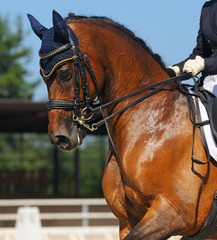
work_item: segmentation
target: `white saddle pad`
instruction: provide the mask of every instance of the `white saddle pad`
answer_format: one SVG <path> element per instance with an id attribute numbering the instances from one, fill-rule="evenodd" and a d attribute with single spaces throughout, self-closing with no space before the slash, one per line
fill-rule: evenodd
<path id="1" fill-rule="evenodd" d="M 213 135 L 210 125 L 211 124 L 207 124 L 207 125 L 202 126 L 208 147 L 210 154 L 217 162 L 217 146 L 215 141 Z M 206 110 L 204 106 L 201 102 L 202 101 L 198 100 L 199 104 L 199 105 L 201 116 L 202 121 L 210 120 L 209 119 Z"/>
<path id="2" fill-rule="evenodd" d="M 217 162 L 217 146 L 209 123 L 206 125 L 202 127 L 204 129 L 204 133 L 207 143 L 210 154 Z M 205 77 L 203 84 L 203 88 L 209 91 L 215 95 L 217 96 L 217 75 L 211 75 L 213 76 L 209 76 Z M 202 121 L 204 121 L 208 120 L 208 116 L 205 108 L 199 99 L 199 106 L 201 114 Z"/>
<path id="3" fill-rule="evenodd" d="M 210 125 L 211 124 L 207 124 L 203 126 L 202 126 L 204 133 L 208 148 L 209 152 L 213 159 L 217 161 L 217 145 L 214 138 Z M 214 76 L 209 76 L 205 77 L 203 84 L 203 88 L 209 91 L 215 95 L 217 96 L 217 75 L 212 75 Z M 201 120 L 204 121 L 209 120 L 207 112 L 204 106 L 200 100 L 201 99 L 198 99 L 199 107 L 200 108 Z M 191 90 L 189 91 L 193 93 Z"/>

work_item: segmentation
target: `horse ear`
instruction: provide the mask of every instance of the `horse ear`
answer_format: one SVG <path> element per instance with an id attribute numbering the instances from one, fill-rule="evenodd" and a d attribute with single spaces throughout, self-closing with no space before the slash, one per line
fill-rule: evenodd
<path id="1" fill-rule="evenodd" d="M 54 31 L 57 33 L 63 38 L 67 40 L 69 39 L 67 28 L 67 25 L 60 14 L 54 10 L 53 11 L 53 19 Z"/>
<path id="2" fill-rule="evenodd" d="M 54 10 L 53 11 L 53 19 L 54 31 L 59 34 L 62 38 L 72 43 L 72 45 L 79 45 L 77 36 L 76 35 L 71 28 L 67 25 L 62 17 L 59 13 Z"/>
<path id="3" fill-rule="evenodd" d="M 29 20 L 32 28 L 35 34 L 41 39 L 42 39 L 43 34 L 47 29 L 47 28 L 43 26 L 43 25 L 39 23 L 39 21 L 32 16 L 33 15 L 27 14 Z"/>

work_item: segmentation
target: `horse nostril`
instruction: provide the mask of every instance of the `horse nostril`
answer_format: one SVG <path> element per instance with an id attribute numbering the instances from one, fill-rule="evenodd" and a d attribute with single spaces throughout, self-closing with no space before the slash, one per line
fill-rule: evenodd
<path id="1" fill-rule="evenodd" d="M 57 136 L 55 136 L 54 141 L 56 145 L 63 146 L 67 146 L 68 144 L 68 140 L 65 136 L 59 135 Z"/>

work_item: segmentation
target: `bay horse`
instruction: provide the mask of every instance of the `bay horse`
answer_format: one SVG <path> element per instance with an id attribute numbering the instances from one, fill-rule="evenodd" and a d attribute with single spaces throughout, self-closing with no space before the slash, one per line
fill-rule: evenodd
<path id="1" fill-rule="evenodd" d="M 204 165 L 192 164 L 191 158 L 192 142 L 192 125 L 189 116 L 186 98 L 178 89 L 176 84 L 172 83 L 160 91 L 117 115 L 105 122 L 110 141 L 109 153 L 103 176 L 102 185 L 105 198 L 110 208 L 119 221 L 121 240 L 164 240 L 176 235 L 191 236 L 200 230 L 208 215 L 217 184 L 217 172 L 216 163 L 212 160 Z M 51 142 L 63 150 L 72 150 L 81 145 L 86 133 L 85 128 L 91 128 L 85 121 L 91 114 L 89 103 L 98 96 L 101 104 L 107 103 L 133 92 L 169 78 L 162 64 L 149 47 L 129 30 L 108 18 L 76 16 L 71 14 L 65 20 L 54 10 L 53 15 L 53 27 L 48 29 L 41 24 L 32 16 L 28 15 L 32 27 L 37 36 L 42 40 L 42 46 L 39 52 L 41 73 L 47 86 L 49 98 L 49 137 Z M 105 119 L 122 109 L 143 95 L 139 92 L 138 96 L 132 96 L 101 110 Z M 201 161 L 206 162 L 207 157 L 203 146 L 200 132 L 196 128 L 195 139 L 195 153 Z M 78 58 L 85 59 L 83 64 L 79 63 Z M 149 94 L 156 87 L 147 90 Z M 94 131 L 97 126 L 92 126 Z M 86 82 L 78 79 L 86 79 Z M 217 236 L 212 238 L 217 240 Z"/>

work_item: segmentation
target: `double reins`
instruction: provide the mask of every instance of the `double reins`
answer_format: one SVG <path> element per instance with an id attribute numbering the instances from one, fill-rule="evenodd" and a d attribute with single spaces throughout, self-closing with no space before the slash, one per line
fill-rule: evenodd
<path id="1" fill-rule="evenodd" d="M 205 101 L 203 97 L 199 92 L 198 87 L 198 83 L 193 76 L 194 85 L 184 84 L 183 85 L 182 81 L 191 79 L 193 74 L 189 73 L 185 73 L 179 76 L 167 79 L 136 91 L 126 95 L 115 100 L 99 106 L 90 110 L 93 112 L 101 111 L 106 108 L 113 105 L 125 100 L 129 98 L 150 90 L 152 91 L 146 94 L 122 108 L 118 111 L 96 123 L 93 123 L 91 127 L 88 126 L 90 129 L 95 130 L 99 127 L 125 111 L 131 107 L 156 94 L 163 90 L 169 84 L 174 82 L 181 93 L 182 93 L 186 96 L 188 105 L 190 119 L 193 125 L 192 144 L 192 154 L 191 158 L 192 162 L 198 164 L 203 164 L 201 165 L 207 164 L 210 160 L 210 155 L 208 147 L 206 142 L 205 146 L 207 157 L 207 161 L 203 162 L 194 157 L 195 134 L 196 127 L 201 127 L 205 125 L 209 124 L 210 120 L 202 121 L 200 116 L 198 116 L 199 122 L 196 121 L 196 109 L 194 101 L 192 97 L 194 97 L 197 105 L 198 105 L 198 99 Z M 194 89 L 194 92 L 188 90 L 190 89 Z M 199 112 L 199 107 L 197 107 Z"/>
<path id="2" fill-rule="evenodd" d="M 86 72 L 89 74 L 91 79 L 94 84 L 96 91 L 99 97 L 99 86 L 95 74 L 88 58 L 79 47 L 75 42 L 72 33 L 68 30 L 69 39 L 70 43 L 68 43 L 57 49 L 45 55 L 40 55 L 41 58 L 48 58 L 56 55 L 70 48 L 72 49 L 73 53 L 74 70 L 75 82 L 75 101 L 57 100 L 53 99 L 48 101 L 47 104 L 48 110 L 65 110 L 70 111 L 74 110 L 73 121 L 83 126 L 89 130 L 94 131 L 98 129 L 99 127 L 125 111 L 146 99 L 158 93 L 162 90 L 168 85 L 173 82 L 178 82 L 189 79 L 192 75 L 188 73 L 183 74 L 183 75 L 171 78 L 165 80 L 143 88 L 121 97 L 117 99 L 107 103 L 98 106 L 94 108 L 91 105 L 89 91 L 89 84 L 88 84 Z M 99 121 L 90 125 L 87 123 L 91 120 L 95 113 L 100 112 L 109 107 L 125 100 L 132 97 L 143 93 L 149 91 L 150 92 L 140 97 L 134 101 L 130 103 L 116 112 L 107 117 L 106 117 Z M 83 98 L 84 99 L 80 100 L 80 85 L 83 93 Z"/>
<path id="3" fill-rule="evenodd" d="M 95 74 L 87 56 L 87 55 L 82 52 L 80 48 L 76 45 L 71 44 L 73 52 L 73 57 L 75 76 L 75 101 L 57 100 L 53 99 L 48 101 L 47 104 L 48 109 L 51 110 L 55 109 L 60 110 L 60 109 L 70 111 L 74 110 L 73 122 L 78 124 L 93 132 L 94 131 L 104 124 L 108 122 L 123 112 L 150 97 L 160 92 L 165 89 L 165 87 L 172 83 L 176 84 L 178 89 L 187 97 L 189 107 L 190 117 L 193 124 L 193 134 L 192 155 L 191 160 L 198 164 L 206 164 L 209 160 L 209 153 L 208 156 L 208 161 L 204 163 L 194 157 L 194 146 L 195 128 L 197 125 L 200 126 L 207 123 L 201 123 L 197 124 L 195 119 L 195 115 L 194 105 L 191 100 L 191 98 L 188 98 L 189 95 L 199 98 L 200 96 L 197 90 L 195 93 L 191 93 L 186 89 L 187 84 L 183 85 L 181 82 L 188 79 L 192 77 L 192 73 L 185 73 L 179 76 L 173 77 L 156 83 L 133 92 L 123 96 L 119 98 L 109 102 L 95 107 L 92 107 L 90 100 L 89 91 L 89 85 L 87 80 L 86 69 L 90 76 L 90 77 L 94 84 L 96 91 L 99 97 L 99 87 L 96 78 Z M 96 112 L 101 112 L 105 109 L 109 107 L 119 103 L 127 99 L 138 95 L 148 91 L 150 91 L 114 113 L 90 125 L 89 123 Z M 80 101 L 80 86 L 81 84 L 83 95 L 83 99 L 84 100 Z M 56 52 L 52 52 L 51 54 L 57 54 L 65 48 L 57 49 Z M 65 47 L 68 48 L 69 44 Z"/>
<path id="4" fill-rule="evenodd" d="M 171 78 L 165 80 L 151 85 L 138 90 L 131 93 L 123 96 L 117 99 L 107 103 L 98 106 L 94 108 L 89 105 L 91 104 L 85 104 L 85 102 L 81 102 L 80 106 L 78 107 L 83 108 L 83 109 L 79 115 L 75 113 L 73 117 L 73 121 L 76 122 L 91 131 L 95 131 L 96 130 L 102 125 L 114 118 L 118 115 L 123 113 L 123 112 L 139 103 L 148 98 L 158 93 L 163 90 L 166 86 L 173 82 L 177 83 L 181 81 L 189 79 L 192 76 L 188 73 L 183 74 L 183 75 Z M 145 92 L 148 92 L 146 91 L 150 91 L 150 92 L 142 96 L 116 112 L 107 117 L 106 117 L 99 121 L 90 125 L 86 121 L 90 121 L 93 115 L 98 112 L 102 112 L 105 109 L 111 106 L 121 102 L 127 99 Z M 49 110 L 56 109 L 71 110 L 75 110 L 76 104 L 76 100 L 74 101 L 56 100 L 49 100 L 47 104 Z M 89 112 L 89 117 L 85 117 L 85 112 Z M 94 73 L 93 75 L 96 81 L 95 75 Z"/>
<path id="5" fill-rule="evenodd" d="M 188 73 L 183 74 L 183 75 L 167 79 L 162 81 L 143 88 L 126 95 L 105 104 L 99 106 L 95 108 L 90 108 L 91 112 L 93 113 L 104 110 L 105 109 L 111 106 L 121 102 L 127 99 L 145 92 L 150 90 L 152 91 L 148 93 L 130 103 L 116 112 L 96 123 L 93 123 L 91 129 L 95 130 L 99 127 L 112 119 L 118 115 L 121 114 L 128 109 L 136 105 L 146 99 L 158 93 L 163 90 L 166 86 L 173 82 L 178 82 L 189 79 L 192 76 Z"/>
<path id="6" fill-rule="evenodd" d="M 125 111 L 146 99 L 158 93 L 162 90 L 168 85 L 173 82 L 178 82 L 189 79 L 192 76 L 188 73 L 183 74 L 183 75 L 171 78 L 165 80 L 151 85 L 138 90 L 107 103 L 98 106 L 94 108 L 91 105 L 89 93 L 89 85 L 87 80 L 86 69 L 89 74 L 91 79 L 94 84 L 97 93 L 99 96 L 99 88 L 97 80 L 95 74 L 88 58 L 77 45 L 74 44 L 72 38 L 70 43 L 53 52 L 45 56 L 40 56 L 43 58 L 50 57 L 50 54 L 55 55 L 60 53 L 71 46 L 73 53 L 73 57 L 75 77 L 75 101 L 57 100 L 53 99 L 48 101 L 47 104 L 48 110 L 54 110 L 52 109 L 61 110 L 59 109 L 70 111 L 74 110 L 73 121 L 83 126 L 89 130 L 94 131 L 98 129 L 99 127 Z M 101 112 L 105 109 L 111 106 L 121 102 L 127 99 L 148 91 L 150 92 L 142 96 L 116 112 L 107 117 L 106 117 L 99 121 L 90 125 L 88 124 L 96 112 Z M 83 100 L 80 102 L 80 85 L 82 88 L 83 96 Z M 70 37 L 70 31 L 69 34 Z M 79 110 L 82 109 L 82 111 Z"/>

